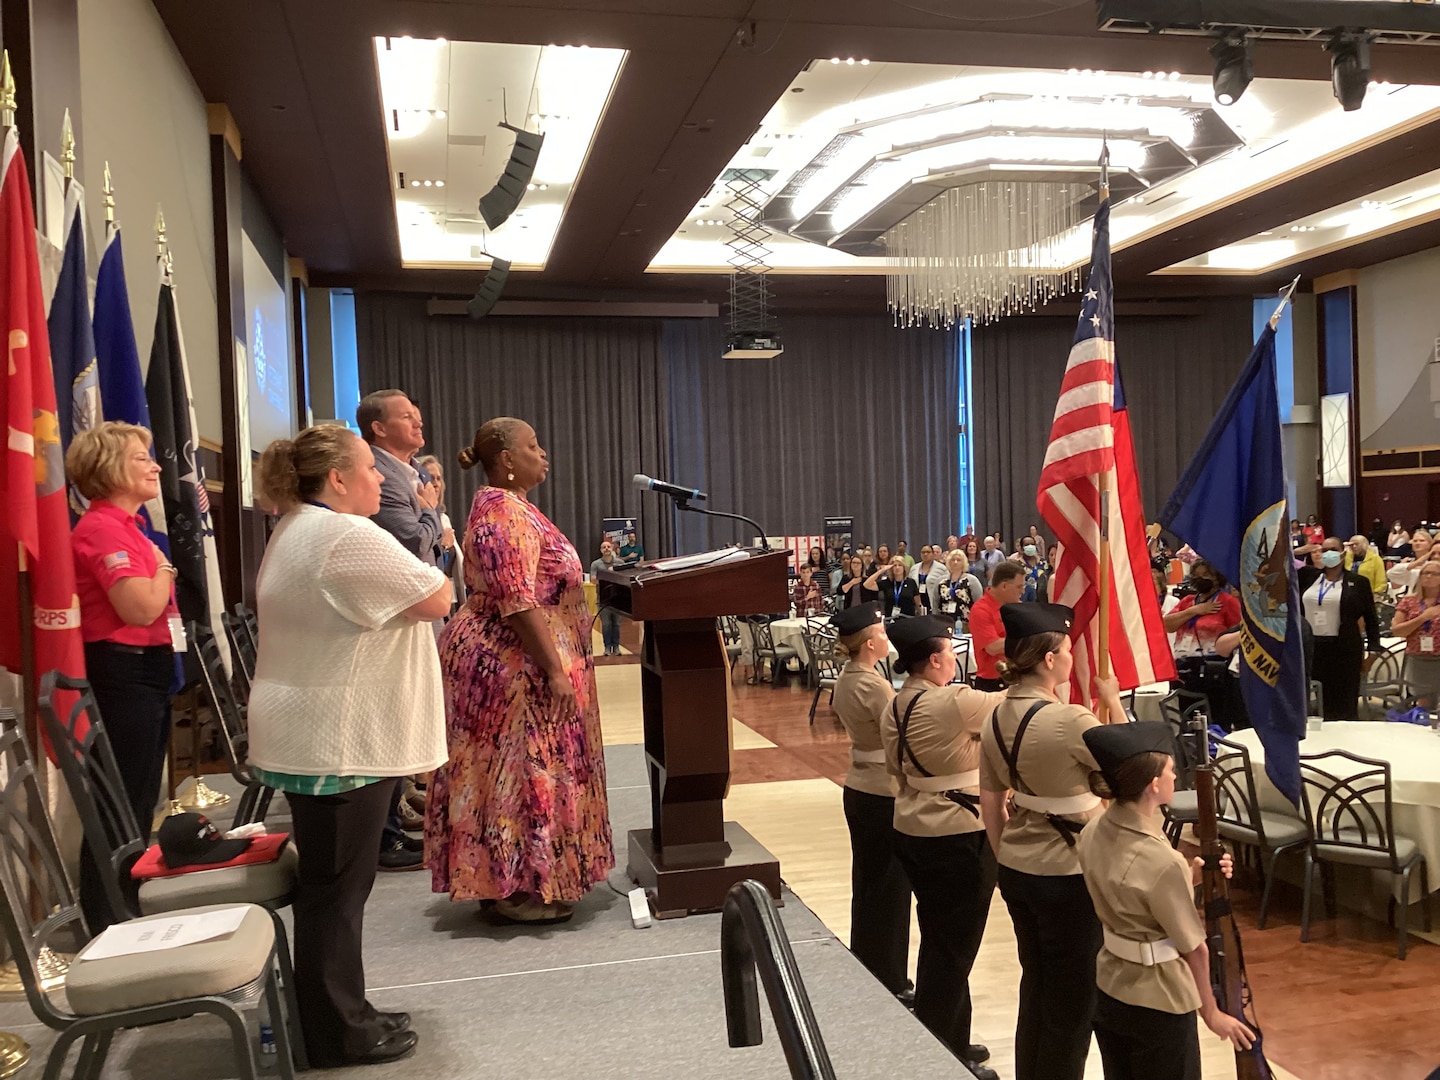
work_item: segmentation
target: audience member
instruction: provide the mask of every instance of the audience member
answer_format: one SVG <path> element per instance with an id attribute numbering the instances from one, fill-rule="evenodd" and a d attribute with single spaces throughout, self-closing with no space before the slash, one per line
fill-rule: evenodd
<path id="1" fill-rule="evenodd" d="M 1152 569 L 1152 578 L 1156 592 L 1162 616 L 1162 620 L 1179 606 L 1180 600 L 1174 596 L 1169 585 L 1167 575 L 1158 569 Z M 1175 647 L 1176 632 L 1166 627 L 1168 641 L 1173 655 Z"/>
<path id="2" fill-rule="evenodd" d="M 1200 559 L 1192 563 L 1189 583 L 1195 592 L 1182 598 L 1170 613 L 1161 617 L 1166 631 L 1175 634 L 1174 651 L 1177 658 L 1214 653 L 1216 640 L 1231 627 L 1241 622 L 1242 614 L 1238 599 L 1227 590 L 1227 580 L 1221 572 L 1206 560 Z"/>
<path id="3" fill-rule="evenodd" d="M 1324 528 L 1319 525 L 1316 514 L 1310 514 L 1307 518 L 1306 524 L 1303 531 L 1308 544 L 1322 544 L 1325 538 Z"/>
<path id="4" fill-rule="evenodd" d="M 965 550 L 971 542 L 978 543 L 978 538 L 974 530 L 974 526 L 967 523 L 961 536 L 949 536 L 946 543 L 945 552 L 953 550 Z"/>
<path id="5" fill-rule="evenodd" d="M 1325 720 L 1353 720 L 1357 718 L 1359 693 L 1363 671 L 1368 669 L 1370 661 L 1364 655 L 1366 645 L 1372 654 L 1380 651 L 1379 625 L 1370 582 L 1343 568 L 1342 542 L 1333 537 L 1322 541 L 1321 568 L 1305 567 L 1299 570 L 1299 584 L 1305 616 L 1314 634 L 1314 675 L 1322 685 Z M 1359 625 L 1364 622 L 1366 640 L 1362 643 Z"/>
<path id="6" fill-rule="evenodd" d="M 1049 602 L 1043 590 L 1049 567 L 1040 556 L 1039 538 L 1031 534 L 1022 545 L 1020 563 L 1024 571 L 1024 585 L 1021 601 L 1034 601 Z"/>
<path id="7" fill-rule="evenodd" d="M 908 543 L 904 540 L 900 540 L 897 544 L 896 552 L 904 561 L 907 574 L 915 564 L 915 559 L 908 554 Z"/>
<path id="8" fill-rule="evenodd" d="M 1055 603 L 1053 583 L 1057 565 L 1058 546 L 1052 543 L 1046 552 L 1045 565 L 1037 588 L 1038 598 L 1041 602 Z"/>
<path id="9" fill-rule="evenodd" d="M 1404 527 L 1400 520 L 1396 520 L 1393 525 L 1385 541 L 1385 553 L 1400 558 L 1412 553 L 1409 533 Z"/>
<path id="10" fill-rule="evenodd" d="M 71 531 L 71 543 L 87 676 L 109 738 L 129 805 L 148 844 L 169 745 L 172 685 L 177 681 L 173 647 L 183 636 L 173 591 L 177 570 L 149 537 L 140 507 L 159 496 L 161 467 L 150 454 L 151 434 L 146 428 L 121 422 L 103 422 L 88 430 L 76 432 L 66 453 L 66 476 L 90 505 Z M 128 917 L 126 912 L 112 912 L 89 844 L 82 849 L 79 882 L 81 906 L 92 934 Z"/>
<path id="11" fill-rule="evenodd" d="M 972 1005 L 969 976 L 981 942 L 996 881 L 996 864 L 979 817 L 978 774 L 981 730 L 1003 698 L 998 694 L 984 694 L 954 682 L 957 666 L 949 621 L 932 616 L 899 621 L 888 630 L 898 653 L 893 667 L 907 678 L 880 721 L 887 768 L 897 782 L 894 847 L 915 894 L 920 936 L 914 1015 L 980 1080 L 997 1080 L 997 1074 L 982 1063 L 990 1054 L 987 1048 L 971 1043 Z"/>
<path id="12" fill-rule="evenodd" d="M 1411 556 L 1401 561 L 1387 571 L 1387 580 L 1398 589 L 1413 591 L 1417 585 L 1419 569 L 1434 551 L 1432 535 L 1426 528 L 1416 528 L 1410 535 Z"/>
<path id="13" fill-rule="evenodd" d="M 426 565 L 438 566 L 444 529 L 439 508 L 439 488 L 413 464 L 424 443 L 423 423 L 420 411 L 403 391 L 391 389 L 369 393 L 357 406 L 356 422 L 362 437 L 371 445 L 376 467 L 383 477 L 380 508 L 372 519 Z M 406 789 L 403 779 L 395 782 L 395 802 L 385 824 L 378 855 L 380 869 L 388 871 L 419 870 L 423 864 L 423 842 L 406 836 L 400 802 Z"/>
<path id="14" fill-rule="evenodd" d="M 599 619 L 601 623 L 604 656 L 619 656 L 621 646 L 621 613 L 610 606 L 602 606 L 599 611 Z M 600 544 L 600 557 L 592 562 L 590 569 L 592 579 L 596 579 L 600 573 L 623 568 L 614 543 L 607 539 Z"/>
<path id="15" fill-rule="evenodd" d="M 986 536 L 983 542 L 985 548 L 980 554 L 979 559 L 985 579 L 989 583 L 996 567 L 1005 561 L 1005 555 L 1000 545 L 998 536 Z"/>
<path id="16" fill-rule="evenodd" d="M 883 569 L 882 565 L 878 563 L 873 548 L 867 544 L 860 549 L 860 554 L 863 560 L 863 564 L 864 574 L 867 578 L 874 573 L 878 569 Z"/>
<path id="17" fill-rule="evenodd" d="M 835 582 L 831 580 L 831 568 L 826 562 L 824 548 L 816 546 L 809 549 L 806 562 L 811 568 L 813 580 L 820 585 L 823 593 L 828 594 L 833 590 Z"/>
<path id="18" fill-rule="evenodd" d="M 898 555 L 890 559 L 887 566 L 877 568 L 864 583 L 867 588 L 878 591 L 887 619 L 897 615 L 914 616 L 918 614 L 919 586 L 913 579 L 906 577 L 903 561 Z M 883 545 L 881 551 L 887 550 Z"/>
<path id="19" fill-rule="evenodd" d="M 259 781 L 286 793 L 299 860 L 294 912 L 294 972 L 306 1046 L 312 1066 L 335 1067 L 392 1061 L 411 1053 L 418 1040 L 406 1012 L 378 1012 L 366 999 L 362 946 L 364 911 L 377 869 L 374 859 L 399 778 L 436 768 L 445 761 L 444 708 L 438 659 L 430 623 L 450 611 L 449 579 L 373 522 L 385 498 L 373 448 L 341 426 L 317 426 L 268 446 L 258 466 L 258 487 L 265 505 L 283 514 L 267 545 L 257 578 L 257 615 L 263 627 L 249 707 L 249 758 Z"/>
<path id="20" fill-rule="evenodd" d="M 880 605 L 868 602 L 834 616 L 837 632 L 836 655 L 845 661 L 835 684 L 832 708 L 851 739 L 851 762 L 842 791 L 842 801 L 852 850 L 850 952 L 896 997 L 909 997 L 908 961 L 911 900 L 910 884 L 895 853 L 894 813 L 896 784 L 886 767 L 879 725 L 895 694 L 892 684 L 877 668 L 888 656 L 889 646 Z"/>
<path id="21" fill-rule="evenodd" d="M 840 608 L 848 609 L 872 602 L 878 602 L 878 592 L 868 587 L 867 580 L 869 576 L 865 570 L 865 563 L 862 555 L 852 555 L 849 560 L 847 569 L 835 591 L 840 600 Z"/>
<path id="22" fill-rule="evenodd" d="M 1391 634 L 1406 639 L 1404 682 L 1407 690 L 1433 711 L 1440 707 L 1440 628 L 1440 561 L 1431 558 L 1418 569 L 1418 587 L 1398 602 L 1391 626 Z"/>
<path id="23" fill-rule="evenodd" d="M 454 584 L 456 600 L 462 603 L 464 598 L 463 575 L 463 558 L 456 540 L 452 522 L 445 509 L 445 493 L 446 489 L 443 466 L 435 455 L 421 455 L 414 459 L 415 467 L 430 477 L 437 490 L 437 503 L 442 529 L 436 566 L 449 576 Z"/>
<path id="24" fill-rule="evenodd" d="M 796 579 L 792 587 L 792 603 L 796 616 L 805 617 L 821 614 L 824 610 L 824 590 L 819 582 L 815 580 L 812 567 L 807 563 L 801 565 Z"/>
<path id="25" fill-rule="evenodd" d="M 976 575 L 970 571 L 968 560 L 963 551 L 953 550 L 947 553 L 945 559 L 946 573 L 937 588 L 938 612 L 954 619 L 957 629 L 968 629 L 971 607 L 984 595 L 984 586 Z"/>
<path id="26" fill-rule="evenodd" d="M 1347 544 L 1345 566 L 1347 570 L 1351 570 L 1369 582 L 1374 596 L 1383 599 L 1387 590 L 1386 568 L 1378 552 L 1363 535 L 1355 534 Z"/>
<path id="27" fill-rule="evenodd" d="M 966 557 L 972 572 L 983 579 L 986 573 L 986 569 L 980 561 L 980 548 L 979 541 L 973 538 L 965 544 L 962 550 Z"/>
<path id="28" fill-rule="evenodd" d="M 433 890 L 459 900 L 493 901 L 493 913 L 512 922 L 533 925 L 568 921 L 574 905 L 614 867 L 588 608 L 582 586 L 581 563 L 572 544 L 529 500 L 529 493 L 545 480 L 550 466 L 533 428 L 522 420 L 503 416 L 486 422 L 458 458 L 463 469 L 482 464 L 489 483 L 475 495 L 466 532 L 470 599 L 446 627 L 440 649 L 446 691 L 450 760 L 433 778 L 425 833 Z"/>
<path id="29" fill-rule="evenodd" d="M 1012 918 L 1021 968 L 1020 1007 L 1015 1036 L 1016 1077 L 1031 1080 L 1082 1080 L 1089 1044 L 1093 1007 L 1095 958 L 1101 946 L 1101 929 L 1082 878 L 1074 841 L 1086 822 L 1099 814 L 1100 801 L 1089 792 L 1088 779 L 1095 762 L 1084 743 L 1084 732 L 1100 725 L 1093 712 L 1083 704 L 1059 702 L 1058 693 L 1069 684 L 1073 661 L 1070 637 L 1075 612 L 1062 605 L 1010 603 L 1002 609 L 1005 657 L 996 664 L 1008 691 L 981 735 L 981 808 L 985 829 L 999 862 L 1000 889 Z M 1116 678 L 1102 681 L 1098 689 L 1111 717 L 1123 717 Z"/>
<path id="30" fill-rule="evenodd" d="M 926 544 L 921 549 L 920 561 L 914 564 L 908 571 L 910 578 L 915 581 L 918 587 L 922 604 L 926 611 L 933 613 L 939 611 L 939 594 L 946 576 L 945 565 L 936 561 L 937 552 L 933 546 Z"/>
<path id="31" fill-rule="evenodd" d="M 969 624 L 976 669 L 973 685 L 979 690 L 998 691 L 1005 688 L 997 668 L 997 661 L 1005 651 L 1005 631 L 1000 609 L 1005 604 L 1019 602 L 1024 586 L 1024 570 L 1017 563 L 1002 562 L 995 567 L 988 587 L 982 597 L 971 606 Z"/>

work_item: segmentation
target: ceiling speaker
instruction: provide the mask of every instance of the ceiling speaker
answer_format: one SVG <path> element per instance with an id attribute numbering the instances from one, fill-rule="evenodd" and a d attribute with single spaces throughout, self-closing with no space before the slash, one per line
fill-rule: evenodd
<path id="1" fill-rule="evenodd" d="M 511 261 L 493 257 L 491 266 L 487 273 L 479 291 L 466 305 L 467 314 L 472 318 L 480 318 L 489 314 L 498 300 L 505 286 L 511 267 Z"/>
<path id="2" fill-rule="evenodd" d="M 518 206 L 532 178 L 544 138 L 543 133 L 532 133 L 505 123 L 500 125 L 515 133 L 515 142 L 504 172 L 493 189 L 479 199 L 479 211 L 489 229 L 497 228 L 508 219 Z"/>

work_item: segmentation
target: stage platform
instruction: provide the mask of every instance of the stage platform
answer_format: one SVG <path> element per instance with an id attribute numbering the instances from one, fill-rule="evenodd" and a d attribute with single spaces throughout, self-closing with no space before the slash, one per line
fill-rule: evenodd
<path id="1" fill-rule="evenodd" d="M 493 926 L 478 917 L 475 903 L 453 903 L 430 892 L 427 872 L 380 873 L 366 913 L 366 968 L 370 999 L 379 1009 L 410 1011 L 422 1041 L 414 1057 L 394 1065 L 319 1072 L 315 1076 L 377 1080 L 778 1080 L 790 1076 L 765 1005 L 766 1039 L 758 1048 L 732 1049 L 727 1046 L 719 961 L 720 915 L 694 916 L 637 930 L 630 925 L 622 871 L 580 903 L 570 924 L 544 929 Z M 809 909 L 787 888 L 782 917 L 837 1073 L 842 1080 L 887 1080 L 900 1074 L 935 1080 L 971 1080 L 971 1075 L 875 981 Z M 168 1080 L 213 1080 L 237 1076 L 224 1024 L 209 1017 L 122 1033 L 112 1049 L 104 1077 Z M 607 747 L 612 822 L 622 861 L 627 830 L 649 825 L 642 748 L 629 744 Z M 53 1033 L 35 1021 L 26 1003 L 0 1004 L 0 1030 L 15 1031 L 32 1044 L 34 1057 L 25 1074 L 38 1076 Z M 287 808 L 278 798 L 270 817 L 272 828 L 285 828 Z"/>

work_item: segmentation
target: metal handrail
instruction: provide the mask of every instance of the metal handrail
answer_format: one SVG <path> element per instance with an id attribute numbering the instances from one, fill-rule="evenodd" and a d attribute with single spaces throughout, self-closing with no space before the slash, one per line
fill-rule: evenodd
<path id="1" fill-rule="evenodd" d="M 721 964 L 728 1039 L 731 1047 L 759 1046 L 764 1040 L 756 978 L 758 969 L 793 1080 L 834 1080 L 835 1073 L 788 940 L 767 888 L 751 879 L 733 885 L 724 902 L 721 927 Z"/>

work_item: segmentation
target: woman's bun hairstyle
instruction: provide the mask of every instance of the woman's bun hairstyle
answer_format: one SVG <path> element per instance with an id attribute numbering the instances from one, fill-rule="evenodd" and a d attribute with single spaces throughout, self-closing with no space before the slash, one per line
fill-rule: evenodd
<path id="1" fill-rule="evenodd" d="M 461 468 L 468 470 L 478 463 L 478 458 L 475 450 L 473 446 L 466 446 L 461 449 L 457 455 L 458 462 Z"/>
<path id="2" fill-rule="evenodd" d="M 262 506 L 270 510 L 282 513 L 300 503 L 299 478 L 295 463 L 295 441 L 290 439 L 279 439 L 272 442 L 263 452 L 258 465 L 257 486 Z"/>
<path id="3" fill-rule="evenodd" d="M 1162 775 L 1169 755 L 1152 750 L 1132 755 L 1110 767 L 1109 772 L 1091 771 L 1089 775 L 1089 785 L 1091 792 L 1100 798 L 1108 800 L 1133 801 L 1157 778 Z"/>
<path id="4" fill-rule="evenodd" d="M 324 490 L 331 470 L 346 471 L 353 465 L 357 436 L 344 426 L 326 423 L 315 425 L 302 431 L 293 439 L 279 439 L 271 443 L 262 454 L 258 467 L 258 491 L 263 507 L 284 514 Z"/>
<path id="5" fill-rule="evenodd" d="M 1066 635 L 1055 632 L 1046 632 L 1027 636 L 1019 640 L 1013 647 L 1014 656 L 996 660 L 996 672 L 1007 687 L 1017 685 L 1024 676 L 1038 669 L 1048 654 L 1060 650 Z"/>

